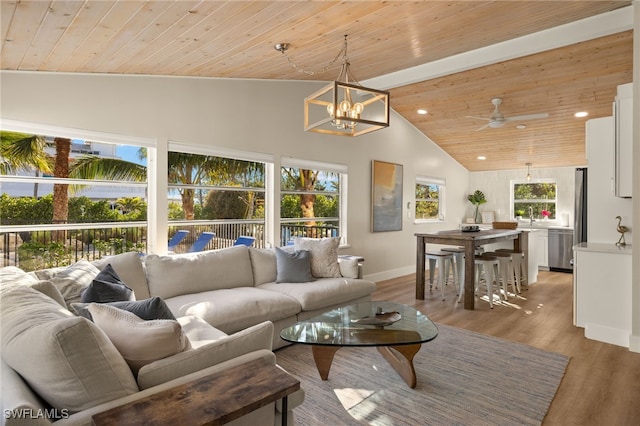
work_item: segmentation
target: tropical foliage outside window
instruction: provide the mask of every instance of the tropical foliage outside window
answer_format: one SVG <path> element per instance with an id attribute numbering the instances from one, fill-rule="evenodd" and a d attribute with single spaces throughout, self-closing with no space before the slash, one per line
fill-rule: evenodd
<path id="1" fill-rule="evenodd" d="M 341 182 L 347 174 L 325 169 L 321 170 L 291 166 L 282 166 L 280 176 L 281 202 L 282 243 L 286 244 L 295 236 L 318 237 L 340 236 L 340 218 Z"/>
<path id="2" fill-rule="evenodd" d="M 552 180 L 547 181 L 533 182 L 512 182 L 512 195 L 513 203 L 512 205 L 513 217 L 529 218 L 530 209 L 533 214 L 533 219 L 541 219 L 545 217 L 552 220 L 556 218 L 556 182 Z"/>
<path id="3" fill-rule="evenodd" d="M 265 219 L 265 167 L 264 163 L 229 158 L 171 151 L 169 155 L 169 195 L 170 202 L 169 215 L 171 220 L 258 219 Z"/>
<path id="4" fill-rule="evenodd" d="M 72 263 L 80 251 L 85 257 L 90 249 L 93 257 L 125 251 L 144 251 L 145 228 L 137 225 L 110 225 L 122 223 L 146 221 L 146 168 L 144 162 L 124 160 L 122 150 L 136 151 L 141 147 L 51 135 L 22 133 L 2 130 L 0 134 L 0 169 L 3 192 L 0 198 L 0 222 L 3 226 L 22 225 L 54 225 L 54 227 L 5 234 L 3 251 L 8 255 L 10 251 L 22 259 L 20 265 L 23 269 L 33 269 Z M 100 228 L 67 228 L 66 224 L 87 224 L 91 223 L 110 224 Z"/>
<path id="5" fill-rule="evenodd" d="M 415 187 L 415 217 L 416 221 L 443 220 L 444 216 L 443 202 L 444 198 L 443 194 L 444 190 L 444 181 L 439 179 L 423 177 L 417 177 Z"/>

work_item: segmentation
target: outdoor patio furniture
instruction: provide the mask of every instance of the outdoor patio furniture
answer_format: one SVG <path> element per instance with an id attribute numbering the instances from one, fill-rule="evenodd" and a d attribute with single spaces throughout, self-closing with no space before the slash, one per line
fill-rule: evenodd
<path id="1" fill-rule="evenodd" d="M 171 252 L 175 251 L 176 248 L 179 243 L 188 235 L 190 231 L 186 230 L 178 230 L 169 241 L 168 244 L 168 250 Z"/>
<path id="2" fill-rule="evenodd" d="M 233 245 L 244 245 L 250 247 L 254 244 L 255 240 L 255 237 L 249 236 L 239 236 L 236 240 Z"/>
<path id="3" fill-rule="evenodd" d="M 215 239 L 215 233 L 211 232 L 202 232 L 195 242 L 187 249 L 187 253 L 199 252 L 204 250 L 205 248 L 214 237 Z"/>

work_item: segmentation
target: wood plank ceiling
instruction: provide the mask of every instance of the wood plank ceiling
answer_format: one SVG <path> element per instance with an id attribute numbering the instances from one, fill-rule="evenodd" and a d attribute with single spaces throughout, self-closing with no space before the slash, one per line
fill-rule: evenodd
<path id="1" fill-rule="evenodd" d="M 340 50 L 344 34 L 349 34 L 349 58 L 354 73 L 361 82 L 622 8 L 630 9 L 630 0 L 600 1 L 485 1 L 367 2 L 223 1 L 1 1 L 1 64 L 2 70 L 128 74 L 329 81 L 337 77 L 340 60 L 323 74 L 307 75 L 292 68 L 273 46 L 284 41 L 292 44 L 287 54 L 304 69 L 319 70 L 329 63 Z M 587 110 L 590 118 L 610 115 L 616 85 L 632 81 L 632 34 L 630 30 L 587 41 L 391 89 L 391 106 L 470 171 L 524 168 L 527 161 L 538 167 L 586 165 L 584 146 L 584 120 L 573 118 L 574 111 Z M 475 130 L 485 123 L 465 116 L 489 116 L 493 108 L 491 98 L 502 97 L 501 111 L 507 116 L 548 112 L 548 119 L 526 121 L 526 129 L 515 129 L 515 122 L 498 129 Z M 423 107 L 430 112 L 423 116 L 415 111 Z M 488 158 L 478 162 L 478 154 Z"/>

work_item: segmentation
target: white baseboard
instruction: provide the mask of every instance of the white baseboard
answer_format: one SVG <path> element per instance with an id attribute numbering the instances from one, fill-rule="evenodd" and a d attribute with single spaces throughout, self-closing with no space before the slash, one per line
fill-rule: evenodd
<path id="1" fill-rule="evenodd" d="M 629 350 L 633 352 L 637 352 L 640 353 L 640 335 L 636 335 L 632 334 L 629 337 Z"/>
<path id="2" fill-rule="evenodd" d="M 408 266 L 404 267 L 372 274 L 365 274 L 365 279 L 375 282 L 387 280 L 411 274 L 415 274 L 416 270 L 415 266 Z M 366 270 L 366 263 L 365 268 Z"/>
<path id="3" fill-rule="evenodd" d="M 585 337 L 594 340 L 596 340 L 628 348 L 630 347 L 630 331 L 622 329 L 609 327 L 597 324 L 587 323 L 585 326 Z"/>

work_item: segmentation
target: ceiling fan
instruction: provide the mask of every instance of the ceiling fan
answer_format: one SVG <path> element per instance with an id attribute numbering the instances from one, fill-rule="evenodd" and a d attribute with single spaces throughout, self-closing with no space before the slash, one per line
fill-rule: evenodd
<path id="1" fill-rule="evenodd" d="M 491 101 L 495 108 L 489 117 L 467 116 L 467 118 L 486 120 L 489 122 L 476 130 L 482 130 L 488 127 L 491 128 L 498 128 L 503 127 L 506 122 L 513 121 L 521 121 L 546 118 L 550 115 L 547 113 L 543 113 L 523 115 L 509 117 L 505 117 L 499 110 L 499 106 L 502 102 L 502 98 L 493 98 Z"/>

